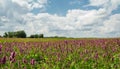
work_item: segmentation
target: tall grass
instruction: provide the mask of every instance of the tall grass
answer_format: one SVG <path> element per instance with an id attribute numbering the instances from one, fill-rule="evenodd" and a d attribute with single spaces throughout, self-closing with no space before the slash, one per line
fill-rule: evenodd
<path id="1" fill-rule="evenodd" d="M 111 39 L 66 39 L 68 38 L 60 39 L 56 38 L 56 39 L 49 38 L 35 39 L 29 39 L 31 38 L 24 39 L 18 38 L 20 39 L 14 38 L 15 39 L 10 39 L 6 38 L 8 39 L 0 39 L 0 69 L 119 69 L 120 67 L 120 40 L 119 38 Z"/>

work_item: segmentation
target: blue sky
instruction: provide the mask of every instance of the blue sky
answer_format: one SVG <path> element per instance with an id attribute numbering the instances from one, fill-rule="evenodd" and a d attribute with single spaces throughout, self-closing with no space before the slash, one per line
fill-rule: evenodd
<path id="1" fill-rule="evenodd" d="M 69 9 L 86 9 L 82 7 L 84 6 L 84 5 L 88 3 L 88 1 L 86 0 L 81 0 L 77 2 L 77 0 L 49 0 L 50 4 L 49 2 L 48 5 L 46 8 L 46 12 L 48 12 L 52 14 L 56 14 L 65 15 Z M 78 4 L 78 2 L 79 2 L 79 3 Z"/>
<path id="2" fill-rule="evenodd" d="M 39 8 L 32 10 L 32 13 L 38 14 L 39 12 L 46 12 L 52 14 L 56 14 L 65 16 L 68 10 L 73 9 L 81 9 L 85 10 L 98 9 L 98 7 L 92 6 L 87 6 L 88 3 L 89 5 L 89 0 L 49 0 L 47 5 L 46 6 L 44 11 L 42 11 L 44 10 L 40 11 Z"/>
<path id="3" fill-rule="evenodd" d="M 0 34 L 3 35 L 4 33 L 4 32 L 21 30 L 25 30 L 28 36 L 34 33 L 42 33 L 46 36 L 57 36 L 76 37 L 120 37 L 120 14 L 120 0 L 0 0 Z"/>

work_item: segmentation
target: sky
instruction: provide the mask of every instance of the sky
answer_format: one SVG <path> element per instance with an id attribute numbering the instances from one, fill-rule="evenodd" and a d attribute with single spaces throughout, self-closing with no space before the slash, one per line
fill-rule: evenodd
<path id="1" fill-rule="evenodd" d="M 2 35 L 5 33 L 3 32 L 13 31 L 24 30 L 27 34 L 28 36 L 32 34 L 44 34 L 44 36 L 56 36 L 75 37 L 120 37 L 120 0 L 0 0 L 0 35 Z"/>

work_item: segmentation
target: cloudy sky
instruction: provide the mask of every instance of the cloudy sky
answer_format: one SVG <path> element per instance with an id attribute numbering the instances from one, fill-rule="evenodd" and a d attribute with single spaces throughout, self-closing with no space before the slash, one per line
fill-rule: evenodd
<path id="1" fill-rule="evenodd" d="M 21 30 L 25 30 L 28 36 L 34 33 L 34 34 L 38 33 L 42 33 L 46 36 L 54 36 L 59 35 L 57 36 L 76 37 L 120 37 L 120 0 L 0 0 L 0 33 L 2 36 L 4 32 Z"/>

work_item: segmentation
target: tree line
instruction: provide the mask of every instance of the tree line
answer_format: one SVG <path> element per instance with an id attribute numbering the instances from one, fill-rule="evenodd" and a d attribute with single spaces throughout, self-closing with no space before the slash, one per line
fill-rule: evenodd
<path id="1" fill-rule="evenodd" d="M 9 32 L 5 32 L 3 36 L 3 37 L 8 38 L 26 38 L 27 36 L 25 31 L 23 30 L 19 30 L 21 31 Z M 45 36 L 42 34 L 33 34 L 28 37 L 30 38 L 43 38 Z M 1 35 L 1 37 L 2 37 L 2 36 Z"/>

